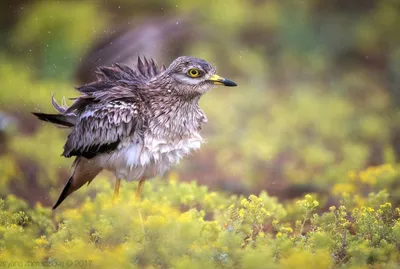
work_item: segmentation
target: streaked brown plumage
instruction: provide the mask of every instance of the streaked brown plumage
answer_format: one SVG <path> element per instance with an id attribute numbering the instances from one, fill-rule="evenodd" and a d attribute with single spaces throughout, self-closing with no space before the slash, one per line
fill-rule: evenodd
<path id="1" fill-rule="evenodd" d="M 198 105 L 199 97 L 217 84 L 236 86 L 233 82 L 215 75 L 215 68 L 204 60 L 192 57 L 183 56 L 178 58 L 167 68 L 163 67 L 159 68 L 152 59 L 138 59 L 137 65 L 133 67 L 119 64 L 109 67 L 101 67 L 97 73 L 97 81 L 76 88 L 81 94 L 70 107 L 66 107 L 65 100 L 61 106 L 52 98 L 52 103 L 59 114 L 33 113 L 40 119 L 63 127 L 72 128 L 64 147 L 63 157 L 76 157 L 73 165 L 74 170 L 53 209 L 57 207 L 66 197 L 86 183 L 90 183 L 98 173 L 104 169 L 114 172 L 117 179 L 115 193 L 118 194 L 119 182 L 122 178 L 128 181 L 139 180 L 138 194 L 140 194 L 144 181 L 164 172 L 193 149 L 198 149 L 202 141 L 200 134 L 201 125 L 208 120 Z"/>

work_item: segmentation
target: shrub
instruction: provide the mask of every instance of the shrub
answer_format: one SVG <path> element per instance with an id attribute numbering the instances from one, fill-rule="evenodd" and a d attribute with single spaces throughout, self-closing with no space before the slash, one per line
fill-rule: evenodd
<path id="1" fill-rule="evenodd" d="M 281 268 L 338 268 L 360 268 L 364 266 L 377 267 L 395 264 L 400 261 L 400 209 L 383 200 L 378 206 L 379 196 L 373 194 L 366 206 L 347 207 L 343 205 L 330 207 L 328 212 L 316 214 L 320 204 L 311 194 L 290 205 L 292 209 L 287 211 L 284 206 L 264 192 L 258 196 L 252 195 L 248 197 L 229 196 L 215 192 L 209 192 L 205 187 L 192 183 L 179 183 L 172 179 L 166 182 L 157 181 L 148 183 L 145 189 L 145 198 L 140 202 L 133 197 L 133 186 L 126 186 L 118 202 L 111 203 L 111 189 L 97 195 L 95 199 L 87 199 L 77 207 L 58 210 L 53 213 L 39 205 L 31 208 L 24 202 L 11 195 L 5 200 L 0 202 L 0 258 L 8 262 L 35 261 L 43 264 L 60 264 L 72 261 L 77 266 L 93 266 L 97 268 L 189 268 Z M 181 190 L 191 195 L 191 199 L 176 199 L 178 194 L 182 197 Z M 301 217 L 293 222 L 293 215 Z"/>

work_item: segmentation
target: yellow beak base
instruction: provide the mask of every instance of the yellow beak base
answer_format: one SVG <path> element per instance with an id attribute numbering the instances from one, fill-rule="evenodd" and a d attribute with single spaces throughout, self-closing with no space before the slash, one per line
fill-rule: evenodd
<path id="1" fill-rule="evenodd" d="M 230 87 L 236 86 L 238 85 L 234 82 L 228 79 L 221 77 L 217 75 L 212 75 L 208 80 L 212 82 L 216 85 L 222 85 Z"/>

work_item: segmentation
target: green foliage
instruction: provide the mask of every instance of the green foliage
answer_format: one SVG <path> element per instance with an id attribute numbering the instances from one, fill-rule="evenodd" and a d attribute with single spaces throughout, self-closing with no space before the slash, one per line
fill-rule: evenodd
<path id="1" fill-rule="evenodd" d="M 0 258 L 7 261 L 35 260 L 43 263 L 82 260 L 98 268 L 107 268 L 111 265 L 126 268 L 181 268 L 206 266 L 212 268 L 291 268 L 295 263 L 298 268 L 347 268 L 369 266 L 378 268 L 384 264 L 390 265 L 400 261 L 400 208 L 394 208 L 387 202 L 373 208 L 368 206 L 351 208 L 343 206 L 336 207 L 332 206 L 328 212 L 320 214 L 315 213 L 319 206 L 319 201 L 307 195 L 295 204 L 301 218 L 295 221 L 297 227 L 292 227 L 284 206 L 264 193 L 259 196 L 251 195 L 247 198 L 243 197 L 229 197 L 216 192 L 212 195 L 221 203 L 214 209 L 203 210 L 201 205 L 196 209 L 180 210 L 191 203 L 186 200 L 174 202 L 174 191 L 178 187 L 193 193 L 194 198 L 202 203 L 204 195 L 211 195 L 205 188 L 189 183 L 177 183 L 173 180 L 166 182 L 150 182 L 146 189 L 153 189 L 142 202 L 135 199 L 131 192 L 125 191 L 120 200 L 112 203 L 110 193 L 99 193 L 94 200 L 87 199 L 77 207 L 54 212 L 37 205 L 30 209 L 24 202 L 12 196 L 0 201 Z M 163 201 L 156 201 L 154 197 L 159 197 L 161 192 L 165 197 Z M 52 214 L 57 224 L 57 228 L 53 225 Z M 157 185 L 161 189 L 160 193 L 154 189 Z M 210 218 L 207 214 L 214 214 L 214 218 Z"/>
<path id="2" fill-rule="evenodd" d="M 27 62 L 33 65 L 38 62 L 42 63 L 38 70 L 41 76 L 47 78 L 59 78 L 63 79 L 71 77 L 71 72 L 78 62 L 79 58 L 96 35 L 102 31 L 106 20 L 106 15 L 101 12 L 94 3 L 75 1 L 38 1 L 30 6 L 21 14 L 22 18 L 14 30 L 14 34 L 9 42 L 21 49 L 25 55 Z"/>

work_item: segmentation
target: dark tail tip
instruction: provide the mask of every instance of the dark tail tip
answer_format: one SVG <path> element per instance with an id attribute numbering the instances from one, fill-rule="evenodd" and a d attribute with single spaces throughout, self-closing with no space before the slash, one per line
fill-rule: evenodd
<path id="1" fill-rule="evenodd" d="M 72 176 L 71 176 L 68 181 L 60 195 L 57 201 L 52 208 L 54 210 L 63 202 L 68 195 L 72 192 L 70 188 L 71 188 L 72 180 Z"/>
<path id="2" fill-rule="evenodd" d="M 46 117 L 46 114 L 42 113 L 34 112 L 30 112 L 37 117 L 39 119 L 43 121 L 48 121 Z"/>
<path id="3" fill-rule="evenodd" d="M 60 126 L 71 127 L 73 127 L 73 124 L 70 122 L 68 120 L 64 115 L 58 114 L 49 114 L 34 112 L 31 113 L 36 116 L 39 119 L 43 121 L 49 122 Z"/>

